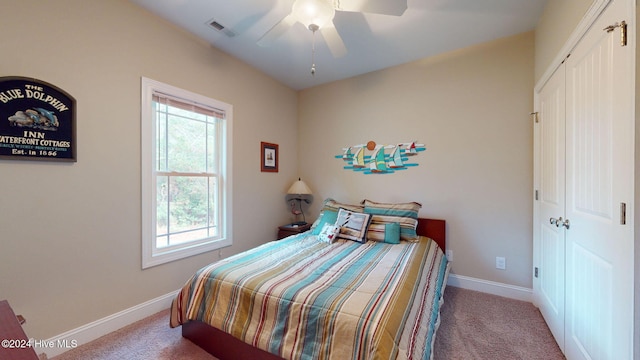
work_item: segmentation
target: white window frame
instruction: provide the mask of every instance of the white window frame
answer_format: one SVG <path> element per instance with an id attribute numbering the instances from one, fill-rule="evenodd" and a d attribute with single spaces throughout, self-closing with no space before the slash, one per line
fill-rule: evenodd
<path id="1" fill-rule="evenodd" d="M 147 268 L 214 250 L 232 245 L 232 183 L 231 179 L 232 139 L 232 105 L 219 101 L 150 79 L 142 77 L 141 82 L 141 185 L 142 231 L 142 269 Z M 156 217 L 156 193 L 157 185 L 155 163 L 155 125 L 152 101 L 154 92 L 162 93 L 189 103 L 193 103 L 215 108 L 225 112 L 225 117 L 220 127 L 222 138 L 222 153 L 220 157 L 219 196 L 220 223 L 219 236 L 214 239 L 161 248 L 156 248 Z"/>

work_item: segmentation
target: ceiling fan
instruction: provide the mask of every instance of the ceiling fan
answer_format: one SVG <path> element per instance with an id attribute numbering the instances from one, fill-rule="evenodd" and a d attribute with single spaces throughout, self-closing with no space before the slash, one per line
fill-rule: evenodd
<path id="1" fill-rule="evenodd" d="M 333 22 L 336 11 L 372 13 L 399 16 L 403 14 L 407 8 L 407 0 L 295 0 L 290 13 L 277 23 L 258 40 L 258 45 L 263 46 L 268 46 L 275 40 L 282 35 L 298 21 L 314 33 L 319 30 L 333 56 L 337 58 L 345 55 L 347 50 Z M 314 67 L 312 67 L 312 75 L 314 72 Z"/>

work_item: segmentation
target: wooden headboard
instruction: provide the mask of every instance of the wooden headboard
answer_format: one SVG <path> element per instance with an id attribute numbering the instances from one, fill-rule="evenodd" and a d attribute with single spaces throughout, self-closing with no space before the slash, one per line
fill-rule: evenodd
<path id="1" fill-rule="evenodd" d="M 439 245 L 443 252 L 446 252 L 446 221 L 444 220 L 435 219 L 419 218 L 418 223 L 416 230 L 417 234 L 420 235 L 429 237 L 435 241 Z"/>

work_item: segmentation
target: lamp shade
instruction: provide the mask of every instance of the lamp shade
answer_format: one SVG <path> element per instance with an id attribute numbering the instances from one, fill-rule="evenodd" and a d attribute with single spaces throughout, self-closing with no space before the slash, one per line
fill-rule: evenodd
<path id="1" fill-rule="evenodd" d="M 329 0 L 296 0 L 292 7 L 292 12 L 298 21 L 304 24 L 307 28 L 312 24 L 322 27 L 332 20 L 335 14 L 335 10 L 331 1 Z"/>
<path id="2" fill-rule="evenodd" d="M 293 183 L 287 192 L 287 194 L 302 195 L 308 195 L 312 194 L 312 192 L 308 186 L 299 178 L 298 180 Z"/>

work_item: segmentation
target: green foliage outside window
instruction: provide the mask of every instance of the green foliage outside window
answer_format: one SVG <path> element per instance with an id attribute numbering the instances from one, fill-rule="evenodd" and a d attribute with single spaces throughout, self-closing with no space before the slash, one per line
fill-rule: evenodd
<path id="1" fill-rule="evenodd" d="M 215 203 L 217 195 L 217 184 L 215 155 L 219 122 L 215 117 L 159 103 L 154 101 L 156 120 L 156 156 L 157 186 L 156 195 L 157 209 L 156 214 L 158 246 L 165 246 L 204 238 L 215 235 L 216 225 Z"/>

